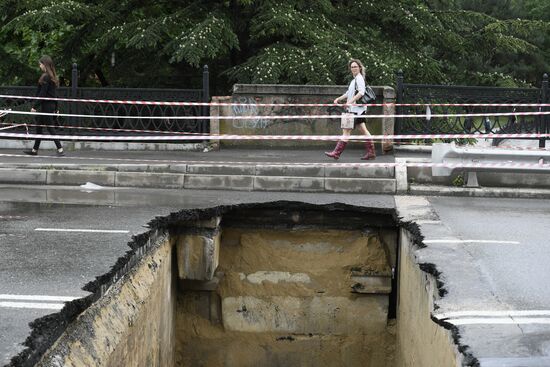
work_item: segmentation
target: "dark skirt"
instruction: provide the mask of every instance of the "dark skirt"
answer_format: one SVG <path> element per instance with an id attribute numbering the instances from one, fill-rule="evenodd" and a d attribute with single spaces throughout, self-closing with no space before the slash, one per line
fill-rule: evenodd
<path id="1" fill-rule="evenodd" d="M 366 125 L 366 117 L 363 117 L 359 118 L 355 118 L 354 121 L 354 127 L 362 123 L 365 123 Z M 360 114 L 356 113 L 354 114 L 362 116 L 366 115 L 366 109 L 364 112 Z"/>
<path id="2" fill-rule="evenodd" d="M 56 125 L 56 117 L 51 115 L 36 115 L 36 119 L 35 119 L 38 124 L 44 125 L 48 125 L 52 126 Z M 56 111 L 56 104 L 54 103 L 41 103 L 40 107 L 39 112 L 48 113 L 55 113 Z"/>

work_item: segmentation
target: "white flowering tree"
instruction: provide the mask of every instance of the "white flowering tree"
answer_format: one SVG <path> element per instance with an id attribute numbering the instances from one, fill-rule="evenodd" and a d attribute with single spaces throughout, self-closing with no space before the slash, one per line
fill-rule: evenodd
<path id="1" fill-rule="evenodd" d="M 476 1 L 460 0 L 387 0 L 383 2 L 371 0 L 194 0 L 170 0 L 146 2 L 134 0 L 1 0 L 0 5 L 0 77 L 3 84 L 28 84 L 36 81 L 37 61 L 41 54 L 52 54 L 62 77 L 69 79 L 72 62 L 79 63 L 81 85 L 109 85 L 143 87 L 187 87 L 200 85 L 200 67 L 209 64 L 214 93 L 225 93 L 234 82 L 248 83 L 335 84 L 348 79 L 347 61 L 352 57 L 361 59 L 366 66 L 368 82 L 372 84 L 393 84 L 395 72 L 402 68 L 408 82 L 490 85 L 512 85 L 535 84 L 543 71 L 548 71 L 550 40 L 548 12 L 550 0 L 492 0 L 493 8 L 475 8 Z"/>

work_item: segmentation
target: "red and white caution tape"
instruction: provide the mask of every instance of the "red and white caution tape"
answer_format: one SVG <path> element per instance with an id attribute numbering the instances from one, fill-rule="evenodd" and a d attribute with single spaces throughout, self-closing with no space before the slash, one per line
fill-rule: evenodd
<path id="1" fill-rule="evenodd" d="M 513 134 L 495 134 L 491 133 L 482 135 L 478 134 L 442 134 L 394 135 L 353 135 L 349 136 L 337 135 L 228 135 L 173 135 L 151 136 L 85 136 L 63 135 L 29 134 L 0 132 L 0 138 L 35 139 L 80 141 L 166 141 L 184 141 L 193 140 L 197 141 L 212 140 L 287 140 L 330 141 L 338 140 L 363 141 L 367 139 L 372 140 L 391 140 L 395 139 L 404 140 L 429 139 L 452 139 L 481 138 L 490 139 L 494 138 L 517 139 L 525 139 L 548 138 L 550 134 L 529 133 Z"/>
<path id="2" fill-rule="evenodd" d="M 341 106 L 341 104 L 327 103 L 249 103 L 227 102 L 190 102 L 168 101 L 150 101 L 128 100 L 89 99 L 63 98 L 56 98 L 14 95 L 0 95 L 0 98 L 11 99 L 40 100 L 45 100 L 69 102 L 92 103 L 126 104 L 139 105 L 168 106 L 245 106 L 270 107 L 318 107 Z M 376 103 L 372 104 L 354 104 L 354 106 L 430 106 L 457 107 L 462 107 L 466 106 L 477 107 L 539 107 L 550 106 L 550 104 L 518 103 Z"/>
<path id="3" fill-rule="evenodd" d="M 461 168 L 471 169 L 494 168 L 533 169 L 550 170 L 550 163 L 545 163 L 541 161 L 538 163 L 514 162 L 509 162 L 493 163 L 443 163 L 419 162 L 387 162 L 383 163 L 369 162 L 345 163 L 333 163 L 315 162 L 315 166 L 332 167 L 367 167 L 384 168 L 407 167 L 430 168 L 434 167 L 441 168 L 450 168 L 454 169 Z M 129 159 L 123 158 L 112 158 L 102 157 L 98 158 L 84 157 L 65 157 L 45 156 L 44 158 L 51 159 L 76 160 L 85 160 L 123 162 L 144 162 L 152 164 L 154 163 L 189 164 L 205 164 L 215 166 L 244 165 L 260 165 L 279 166 L 283 167 L 288 166 L 310 166 L 313 162 L 290 162 L 292 163 L 270 162 L 230 161 L 200 161 L 186 160 L 182 161 L 174 160 Z M 34 159 L 40 158 L 40 156 L 33 156 L 13 154 L 0 154 L 0 157 L 12 157 Z"/>
<path id="4" fill-rule="evenodd" d="M 62 129 L 85 130 L 91 131 L 122 132 L 145 133 L 149 133 L 153 134 L 155 133 L 167 135 L 169 134 L 186 136 L 201 135 L 201 133 L 171 131 L 144 130 L 136 129 L 108 128 L 84 127 L 76 126 L 58 125 L 54 128 Z M 498 146 L 485 146 L 484 149 L 499 149 L 522 150 L 550 150 L 550 148 L 545 148 L 521 146 L 500 145 Z M 0 125 L 10 125 L 0 129 L 1 130 L 7 130 L 22 126 L 26 127 L 28 133 L 28 127 L 51 127 L 51 125 L 41 124 L 21 124 L 13 125 L 9 123 L 0 123 Z M 431 143 L 417 143 L 414 145 L 423 146 L 431 146 Z M 409 143 L 394 142 L 393 145 L 404 145 Z M 476 135 L 476 138 L 481 138 L 485 139 L 485 134 Z"/>
<path id="5" fill-rule="evenodd" d="M 200 133 L 169 131 L 146 130 L 136 129 L 109 128 L 86 127 L 78 126 L 56 125 L 55 128 L 58 129 L 88 130 L 97 131 L 123 132 L 148 133 L 171 134 L 178 135 L 176 134 L 187 135 L 199 135 Z M 0 128 L 0 130 L 18 127 L 18 126 L 33 127 L 52 127 L 51 125 L 41 124 L 26 124 L 28 123 L 13 125 L 9 123 L 0 123 L 0 125 L 11 125 L 5 128 Z"/>
<path id="6" fill-rule="evenodd" d="M 0 130 L 6 130 L 16 128 L 22 126 L 26 126 L 26 124 L 15 124 L 17 125 L 12 125 L 4 127 L 1 127 Z"/>
<path id="7" fill-rule="evenodd" d="M 341 114 L 331 115 L 280 115 L 230 116 L 133 116 L 78 114 L 51 113 L 20 111 L 0 110 L 0 113 L 4 112 L 17 115 L 37 115 L 66 117 L 89 118 L 122 119 L 137 119 L 160 120 L 210 120 L 214 119 L 229 120 L 273 120 L 316 119 L 341 119 Z M 499 116 L 517 116 L 522 115 L 526 116 L 545 115 L 550 115 L 550 111 L 533 111 L 531 112 L 507 112 L 493 113 L 461 113 L 439 114 L 430 114 L 430 118 L 474 117 Z M 427 118 L 428 114 L 383 114 L 369 115 L 354 115 L 353 118 L 366 118 L 370 119 L 381 118 Z"/>

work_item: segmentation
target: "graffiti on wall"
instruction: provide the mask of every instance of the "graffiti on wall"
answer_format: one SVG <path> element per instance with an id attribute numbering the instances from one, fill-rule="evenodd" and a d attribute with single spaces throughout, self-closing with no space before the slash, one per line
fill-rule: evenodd
<path id="1" fill-rule="evenodd" d="M 259 103 L 273 103 L 277 104 L 304 103 L 322 103 L 326 101 L 320 101 L 314 96 L 289 96 L 285 98 L 268 96 L 263 98 L 256 98 L 252 96 L 239 96 L 233 98 L 233 102 L 245 104 L 241 106 L 232 106 L 232 111 L 234 116 L 267 116 L 263 118 L 240 120 L 233 120 L 232 125 L 234 129 L 263 129 L 287 127 L 299 125 L 311 131 L 315 131 L 315 124 L 320 121 L 313 119 L 269 119 L 269 116 L 294 116 L 317 115 L 339 115 L 343 112 L 343 108 L 338 106 L 317 106 L 313 107 L 301 106 L 258 106 Z M 329 121 L 329 124 L 335 121 L 340 122 L 335 119 Z"/>

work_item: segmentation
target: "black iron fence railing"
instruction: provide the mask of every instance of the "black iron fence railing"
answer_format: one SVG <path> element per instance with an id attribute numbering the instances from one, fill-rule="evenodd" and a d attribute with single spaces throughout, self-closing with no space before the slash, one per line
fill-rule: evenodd
<path id="1" fill-rule="evenodd" d="M 498 113 L 527 112 L 547 111 L 549 109 L 542 107 L 487 106 L 433 106 L 439 103 L 464 104 L 480 103 L 511 104 L 533 104 L 550 103 L 550 94 L 548 88 L 548 75 L 544 74 L 541 88 L 509 88 L 433 85 L 409 84 L 403 82 L 403 72 L 398 72 L 397 77 L 397 104 L 422 104 L 418 106 L 397 106 L 397 114 L 418 114 L 419 118 L 399 118 L 396 122 L 396 133 L 403 134 L 492 133 L 549 133 L 549 118 L 545 115 L 525 115 L 497 116 Z M 482 115 L 474 117 L 429 117 L 436 114 L 463 114 L 473 113 Z M 545 139 L 541 138 L 538 145 L 543 147 Z M 493 144 L 498 145 L 500 139 L 494 139 Z"/>
<path id="2" fill-rule="evenodd" d="M 205 116 L 209 115 L 209 109 L 201 106 L 180 106 L 131 104 L 59 101 L 58 106 L 59 112 L 76 115 L 86 115 L 92 117 L 58 117 L 58 125 L 68 127 L 63 133 L 78 135 L 106 135 L 121 134 L 116 129 L 131 130 L 123 133 L 142 135 L 152 132 L 166 132 L 207 134 L 210 130 L 209 119 L 175 119 L 176 116 Z M 209 77 L 207 65 L 203 71 L 203 89 L 161 89 L 139 88 L 79 88 L 75 83 L 70 87 L 58 87 L 58 98 L 65 98 L 108 100 L 139 101 L 193 102 L 209 102 Z M 16 98 L 0 98 L 0 108 L 18 111 L 29 111 L 35 101 Z M 36 87 L 18 86 L 0 86 L 0 95 L 34 96 L 36 92 Z M 35 118 L 31 115 L 9 114 L 4 116 L 2 122 L 17 124 L 34 124 Z M 16 129 L 10 129 L 11 133 L 25 128 L 21 127 Z M 73 69 L 73 76 L 77 75 Z M 163 117 L 159 119 L 150 117 Z M 134 118 L 123 118 L 129 116 Z"/>

